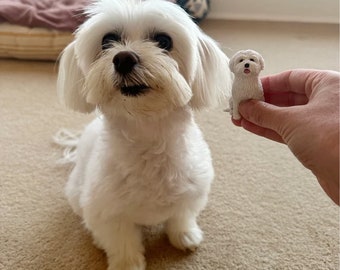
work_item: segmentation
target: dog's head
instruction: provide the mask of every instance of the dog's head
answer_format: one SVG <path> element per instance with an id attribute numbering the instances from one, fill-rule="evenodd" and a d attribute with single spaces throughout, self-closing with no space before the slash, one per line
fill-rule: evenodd
<path id="1" fill-rule="evenodd" d="M 125 115 L 161 115 L 177 108 L 189 105 L 196 110 L 207 106 L 214 105 L 229 91 L 231 81 L 227 58 L 212 39 L 205 35 L 183 10 L 176 5 L 167 1 L 157 0 L 99 0 L 89 7 L 86 13 L 90 18 L 75 32 L 75 39 L 64 51 L 61 58 L 57 85 L 59 96 L 66 106 L 81 112 L 91 112 L 94 108 L 98 107 L 105 113 Z"/>
<path id="2" fill-rule="evenodd" d="M 257 76 L 260 72 L 260 71 L 264 69 L 264 60 L 262 56 L 257 52 L 253 50 L 241 50 L 243 51 L 239 51 L 230 59 L 229 66 L 231 71 L 237 76 Z"/>

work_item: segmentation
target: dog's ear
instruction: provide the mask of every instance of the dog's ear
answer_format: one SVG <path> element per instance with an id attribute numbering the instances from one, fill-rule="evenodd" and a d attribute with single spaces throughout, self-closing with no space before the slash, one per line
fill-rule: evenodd
<path id="1" fill-rule="evenodd" d="M 193 96 L 190 102 L 191 107 L 194 109 L 201 109 L 205 107 L 214 106 L 218 105 L 221 101 L 229 95 L 231 87 L 231 75 L 228 64 L 229 60 L 225 54 L 224 54 L 213 39 L 201 32 L 199 37 L 198 52 L 198 59 L 196 73 L 192 84 Z"/>
<path id="2" fill-rule="evenodd" d="M 62 54 L 59 66 L 58 78 L 57 83 L 57 88 L 58 96 L 61 102 L 67 107 L 74 110 L 79 112 L 88 113 L 92 112 L 95 108 L 95 106 L 86 102 L 86 99 L 83 92 L 84 84 L 84 75 L 80 68 L 79 69 L 77 58 L 75 52 L 75 43 L 74 41 L 65 48 Z"/>

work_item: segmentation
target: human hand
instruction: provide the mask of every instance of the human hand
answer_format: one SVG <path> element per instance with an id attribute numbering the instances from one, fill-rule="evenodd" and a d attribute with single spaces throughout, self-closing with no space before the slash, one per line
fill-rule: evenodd
<path id="1" fill-rule="evenodd" d="M 302 164 L 314 173 L 322 187 L 335 203 L 339 204 L 339 112 L 340 74 L 332 71 L 306 70 L 293 70 L 274 75 L 261 78 L 266 102 L 252 100 L 241 103 L 238 109 L 243 118 L 238 121 L 233 120 L 234 124 L 242 127 L 251 132 L 275 141 L 287 144 L 290 149 Z"/>

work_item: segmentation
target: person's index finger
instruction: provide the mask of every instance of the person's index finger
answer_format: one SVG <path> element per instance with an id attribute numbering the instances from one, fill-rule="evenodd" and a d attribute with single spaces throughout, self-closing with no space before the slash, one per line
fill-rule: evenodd
<path id="1" fill-rule="evenodd" d="M 285 92 L 281 92 L 277 91 L 279 92 L 264 92 L 264 97 L 266 102 L 277 106 L 285 106 L 283 107 L 289 106 L 304 105 L 308 103 L 308 99 L 306 95 L 287 91 Z"/>
<path id="2" fill-rule="evenodd" d="M 298 69 L 300 70 L 291 70 L 283 72 L 278 74 L 266 76 L 261 79 L 263 89 L 265 93 L 286 92 L 291 92 L 303 95 L 310 96 L 312 88 L 313 83 L 315 80 L 319 80 L 320 73 L 316 70 Z"/>

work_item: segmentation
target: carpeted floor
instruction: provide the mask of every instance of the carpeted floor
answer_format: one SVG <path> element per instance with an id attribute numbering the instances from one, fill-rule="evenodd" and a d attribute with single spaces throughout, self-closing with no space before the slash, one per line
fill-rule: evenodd
<path id="1" fill-rule="evenodd" d="M 222 107 L 196 115 L 212 151 L 216 173 L 208 205 L 198 221 L 205 233 L 205 240 L 195 253 L 184 253 L 172 248 L 160 227 L 145 229 L 146 256 L 149 270 L 178 270 L 257 269 L 261 270 L 302 269 L 310 270 L 339 269 L 339 239 L 338 226 L 339 210 L 324 193 L 311 173 L 300 165 L 285 146 L 260 138 L 232 125 Z M 65 199 L 62 191 L 70 168 L 58 167 L 56 163 L 62 151 L 52 144 L 52 136 L 62 127 L 73 129 L 82 128 L 93 116 L 76 114 L 65 110 L 57 102 L 55 91 L 56 73 L 57 67 L 53 63 L 1 60 L 0 65 L 0 252 L 0 270 L 103 270 L 106 266 L 105 255 L 93 246 L 90 237 L 82 227 L 81 222 L 72 212 Z M 252 48 L 262 53 L 266 61 L 265 74 L 301 67 L 339 70 L 339 28 L 334 25 L 317 25 L 207 21 L 201 25 L 211 36 L 220 41 L 226 53 L 230 56 L 239 49 Z"/>

